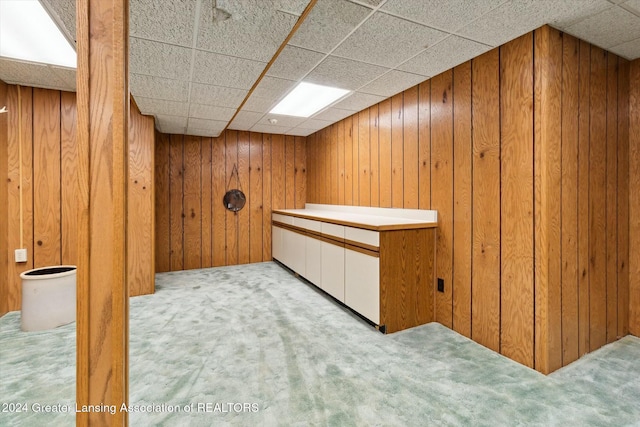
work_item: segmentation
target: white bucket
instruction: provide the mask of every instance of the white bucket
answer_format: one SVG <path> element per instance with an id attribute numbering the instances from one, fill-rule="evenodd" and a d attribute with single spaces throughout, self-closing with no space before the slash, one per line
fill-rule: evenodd
<path id="1" fill-rule="evenodd" d="M 37 331 L 50 329 L 76 321 L 76 266 L 51 266 L 23 272 L 20 276 L 22 280 L 21 331 Z"/>

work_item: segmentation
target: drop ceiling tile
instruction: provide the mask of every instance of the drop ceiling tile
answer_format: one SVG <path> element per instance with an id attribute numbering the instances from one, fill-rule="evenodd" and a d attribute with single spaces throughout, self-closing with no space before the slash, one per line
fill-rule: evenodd
<path id="1" fill-rule="evenodd" d="M 144 74 L 159 77 L 183 80 L 187 80 L 189 77 L 191 58 L 191 49 L 173 45 L 131 37 L 130 40 L 129 68 L 131 73 Z"/>
<path id="2" fill-rule="evenodd" d="M 203 0 L 202 5 L 198 33 L 197 48 L 200 49 L 236 57 L 268 62 L 288 35 L 298 19 L 297 16 L 279 11 L 271 4 L 261 1 L 224 1 L 218 0 L 217 5 L 232 15 L 229 19 L 222 21 L 215 21 L 213 17 L 213 0 Z"/>
<path id="3" fill-rule="evenodd" d="M 163 133 L 166 134 L 177 134 L 182 135 L 186 133 L 186 129 L 184 126 L 166 125 L 162 126 L 158 125 L 158 130 Z"/>
<path id="4" fill-rule="evenodd" d="M 249 111 L 240 111 L 229 126 L 230 129 L 241 130 L 248 130 L 254 125 L 263 117 L 262 113 L 253 112 Z"/>
<path id="5" fill-rule="evenodd" d="M 302 136 L 307 136 L 315 132 L 316 132 L 316 130 L 303 128 L 292 128 L 286 132 L 287 135 Z"/>
<path id="6" fill-rule="evenodd" d="M 292 45 L 306 48 L 325 53 L 329 52 L 353 30 L 372 11 L 368 8 L 343 0 L 319 0 L 313 8 L 306 19 L 289 42 Z"/>
<path id="7" fill-rule="evenodd" d="M 51 14 L 55 15 L 54 18 L 66 33 L 71 40 L 76 40 L 76 0 L 41 0 L 46 10 Z"/>
<path id="8" fill-rule="evenodd" d="M 346 89 L 355 89 L 375 79 L 389 69 L 348 59 L 329 56 L 312 71 L 305 79 L 305 81 Z"/>
<path id="9" fill-rule="evenodd" d="M 437 30 L 382 13 L 377 12 L 360 27 L 333 52 L 334 55 L 375 64 L 388 67 L 394 67 L 431 45 L 444 38 L 448 34 Z"/>
<path id="10" fill-rule="evenodd" d="M 224 129 L 225 128 L 215 129 L 203 129 L 192 127 L 188 127 L 186 133 L 188 135 L 206 137 L 218 137 L 220 134 Z"/>
<path id="11" fill-rule="evenodd" d="M 360 111 L 370 106 L 383 101 L 386 97 L 364 93 L 359 92 L 355 92 L 348 97 L 333 106 L 332 108 L 337 108 L 346 110 L 350 110 L 354 112 Z"/>
<path id="12" fill-rule="evenodd" d="M 268 71 L 266 76 L 278 77 L 291 80 L 299 80 L 317 65 L 325 55 L 309 50 L 289 45 L 287 45 L 281 52 Z"/>
<path id="13" fill-rule="evenodd" d="M 440 42 L 397 68 L 400 70 L 428 76 L 434 76 L 455 66 L 479 55 L 491 49 L 492 47 L 453 35 Z"/>
<path id="14" fill-rule="evenodd" d="M 618 7 L 613 7 L 608 10 L 579 22 L 569 27 L 565 28 L 566 32 L 604 48 L 618 45 L 640 37 L 640 18 L 628 11 Z"/>
<path id="15" fill-rule="evenodd" d="M 462 36 L 495 47 L 514 39 L 547 23 L 559 27 L 569 25 L 584 17 L 597 13 L 613 6 L 605 0 L 512 0 L 489 12 L 456 32 Z"/>
<path id="16" fill-rule="evenodd" d="M 383 6 L 381 10 L 392 13 L 397 15 L 444 31 L 453 32 L 505 2 L 505 0 L 486 0 L 480 1 L 458 0 L 426 0 L 418 2 L 414 0 L 389 0 Z"/>
<path id="17" fill-rule="evenodd" d="M 130 73 L 130 90 L 134 97 L 143 97 L 176 101 L 188 101 L 188 82 Z"/>
<path id="18" fill-rule="evenodd" d="M 392 96 L 425 80 L 425 76 L 415 74 L 397 70 L 393 70 L 365 86 L 359 89 L 360 92 L 368 93 L 381 96 L 388 97 Z"/>
<path id="19" fill-rule="evenodd" d="M 252 94 L 260 98 L 275 100 L 281 99 L 287 93 L 296 85 L 295 81 L 288 80 L 272 77 L 264 76 Z"/>
<path id="20" fill-rule="evenodd" d="M 237 108 L 245 98 L 248 90 L 209 85 L 197 83 L 192 83 L 190 100 L 195 103 L 209 105 L 214 105 L 232 108 Z"/>
<path id="21" fill-rule="evenodd" d="M 291 14 L 298 15 L 298 16 L 302 14 L 307 6 L 311 0 L 276 0 L 273 4 L 275 9 Z"/>
<path id="22" fill-rule="evenodd" d="M 196 2 L 190 1 L 142 0 L 130 1 L 129 16 L 129 32 L 130 36 L 153 40 L 183 46 L 191 47 L 193 38 L 193 25 L 195 21 Z"/>
<path id="23" fill-rule="evenodd" d="M 249 131 L 264 133 L 275 134 L 285 134 L 291 127 L 284 126 L 280 126 L 267 124 L 268 125 L 262 124 L 255 124 Z"/>
<path id="24" fill-rule="evenodd" d="M 324 120 L 332 122 L 336 122 L 354 114 L 354 111 L 335 108 L 328 108 L 320 113 L 313 116 L 314 119 Z"/>
<path id="25" fill-rule="evenodd" d="M 4 58 L 0 58 L 0 80 L 10 84 L 17 84 L 61 90 L 67 90 L 67 83 L 53 72 L 51 67 L 43 64 L 32 63 L 12 60 Z"/>
<path id="26" fill-rule="evenodd" d="M 333 123 L 332 121 L 328 121 L 315 119 L 308 119 L 303 122 L 296 127 L 318 130 L 325 128 Z"/>
<path id="27" fill-rule="evenodd" d="M 266 114 L 257 124 L 272 125 L 269 121 L 269 119 L 276 119 L 277 123 L 274 124 L 278 126 L 289 127 L 299 126 L 298 125 L 308 119 L 304 117 L 287 116 L 283 115 L 270 114 Z"/>
<path id="28" fill-rule="evenodd" d="M 249 90 L 261 73 L 266 65 L 266 63 L 207 52 L 197 50 L 196 54 L 193 78 L 194 82 Z"/>
<path id="29" fill-rule="evenodd" d="M 623 3 L 621 3 L 621 6 L 626 9 L 637 15 L 640 15 L 640 0 L 628 0 Z"/>
<path id="30" fill-rule="evenodd" d="M 216 131 L 224 129 L 229 121 L 214 120 L 210 120 L 197 118 L 189 117 L 188 122 L 188 129 L 194 128 L 206 130 Z"/>
<path id="31" fill-rule="evenodd" d="M 156 114 L 188 117 L 188 102 L 178 102 L 159 99 L 140 97 L 134 97 L 135 101 L 139 108 L 141 113 L 147 115 L 158 115 Z"/>
<path id="32" fill-rule="evenodd" d="M 610 51 L 627 59 L 632 60 L 640 57 L 640 38 L 609 48 Z"/>
<path id="33" fill-rule="evenodd" d="M 195 118 L 211 120 L 229 121 L 233 116 L 237 110 L 234 108 L 230 108 L 215 106 L 191 103 L 189 109 L 189 118 Z"/>
<path id="34" fill-rule="evenodd" d="M 349 0 L 353 2 L 362 4 L 372 8 L 376 7 L 380 4 L 381 4 L 383 0 Z"/>
<path id="35" fill-rule="evenodd" d="M 242 108 L 243 111 L 257 112 L 262 114 L 267 112 L 271 110 L 274 105 L 276 104 L 276 100 L 271 99 L 267 98 L 263 98 L 252 95 L 247 101 Z"/>
<path id="36" fill-rule="evenodd" d="M 61 88 L 61 90 L 65 90 L 75 92 L 77 83 L 76 76 L 76 70 L 74 69 L 51 66 L 51 70 L 55 73 L 58 78 L 65 83 L 65 88 Z"/>
<path id="37" fill-rule="evenodd" d="M 183 117 L 167 115 L 157 114 L 155 116 L 156 120 L 156 124 L 159 128 L 161 132 L 166 133 L 179 133 L 183 134 L 185 132 L 187 124 L 187 117 Z"/>

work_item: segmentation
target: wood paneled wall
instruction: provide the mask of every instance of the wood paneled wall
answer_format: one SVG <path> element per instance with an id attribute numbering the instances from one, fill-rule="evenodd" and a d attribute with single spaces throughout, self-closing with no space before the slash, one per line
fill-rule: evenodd
<path id="1" fill-rule="evenodd" d="M 630 197 L 629 204 L 629 223 L 630 227 L 629 234 L 629 252 L 630 256 L 629 263 L 630 290 L 629 297 L 629 330 L 634 335 L 640 337 L 640 221 L 637 220 L 640 216 L 640 59 L 636 59 L 630 65 L 630 82 L 629 135 L 630 139 L 629 144 L 629 170 L 630 174 L 629 193 Z"/>
<path id="2" fill-rule="evenodd" d="M 160 272 L 259 262 L 271 260 L 271 209 L 304 208 L 306 196 L 306 142 L 304 137 L 299 137 L 228 130 L 216 138 L 157 134 L 155 158 L 156 200 L 156 271 Z M 226 210 L 222 202 L 225 191 L 241 187 L 247 199 L 245 207 L 237 213 Z M 237 167 L 239 181 L 231 172 Z"/>
<path id="3" fill-rule="evenodd" d="M 308 203 L 435 209 L 439 216 L 436 269 L 437 277 L 445 279 L 445 293 L 436 292 L 436 321 L 510 358 L 547 373 L 627 333 L 628 181 L 625 161 L 627 157 L 628 61 L 545 26 L 307 137 Z"/>
<path id="4" fill-rule="evenodd" d="M 8 269 L 9 254 L 8 243 L 8 186 L 3 184 L 1 180 L 7 177 L 8 159 L 8 114 L 3 112 L 0 116 L 0 317 L 8 312 L 8 291 L 9 287 L 6 273 Z M 8 85 L 0 80 L 0 109 L 7 105 Z"/>
<path id="5" fill-rule="evenodd" d="M 1 253 L 7 257 L 7 268 L 2 270 L 2 282 L 6 284 L 6 311 L 19 310 L 21 305 L 21 280 L 19 276 L 23 271 L 44 266 L 77 263 L 78 197 L 78 167 L 76 93 L 20 86 L 21 123 L 18 119 L 18 86 L 7 85 L 7 108 L 9 112 L 5 115 L 8 125 L 6 144 L 2 145 L 7 148 L 6 179 L 7 202 L 2 204 L 7 210 L 7 245 Z M 152 293 L 154 288 L 153 239 L 153 166 L 154 128 L 153 118 L 142 116 L 134 105 L 131 109 L 130 126 L 129 214 L 128 259 L 131 296 Z M 20 186 L 19 141 L 21 137 L 22 145 L 22 246 L 20 232 Z M 28 262 L 14 263 L 14 249 L 27 248 Z M 19 126 L 22 133 L 19 139 Z"/>

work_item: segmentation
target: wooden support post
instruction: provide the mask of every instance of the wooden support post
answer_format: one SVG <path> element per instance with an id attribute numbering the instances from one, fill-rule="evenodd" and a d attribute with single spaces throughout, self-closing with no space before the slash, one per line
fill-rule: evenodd
<path id="1" fill-rule="evenodd" d="M 77 351 L 77 425 L 125 426 L 128 422 L 127 413 L 120 410 L 123 403 L 128 405 L 128 290 L 126 276 L 126 217 L 127 195 L 126 189 L 129 103 L 128 72 L 128 0 L 107 0 L 101 1 L 77 0 L 77 42 L 78 52 L 77 85 L 78 130 L 77 139 L 79 159 L 78 188 L 79 212 L 78 232 Z"/>

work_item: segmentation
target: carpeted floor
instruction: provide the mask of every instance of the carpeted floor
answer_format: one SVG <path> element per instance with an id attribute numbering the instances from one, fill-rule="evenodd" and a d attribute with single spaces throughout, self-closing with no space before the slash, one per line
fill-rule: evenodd
<path id="1" fill-rule="evenodd" d="M 248 425 L 412 426 L 441 425 L 482 426 L 607 426 L 640 425 L 640 339 L 629 336 L 588 355 L 573 364 L 547 377 L 498 355 L 436 323 L 384 336 L 312 287 L 301 282 L 273 262 L 157 275 L 157 294 L 130 299 L 130 405 L 165 405 L 130 413 L 130 426 L 199 426 Z M 46 332 L 20 333 L 18 312 L 0 318 L 0 404 L 19 403 L 27 412 L 3 412 L 0 406 L 0 426 L 74 426 L 74 413 L 52 413 L 51 409 L 75 408 L 75 323 Z M 57 405 L 45 412 L 44 404 Z"/>

